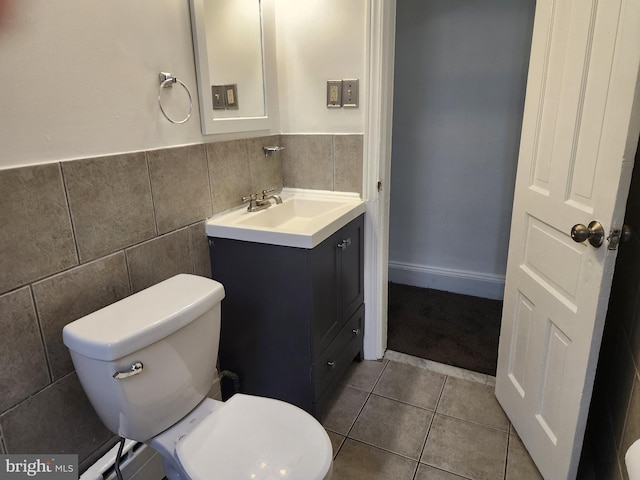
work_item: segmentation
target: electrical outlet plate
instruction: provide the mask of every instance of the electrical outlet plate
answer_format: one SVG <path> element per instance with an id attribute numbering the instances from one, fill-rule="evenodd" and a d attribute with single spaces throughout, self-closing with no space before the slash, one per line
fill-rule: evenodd
<path id="1" fill-rule="evenodd" d="M 328 80 L 327 83 L 327 108 L 338 108 L 342 107 L 342 98 L 343 84 L 342 80 Z"/>
<path id="2" fill-rule="evenodd" d="M 342 81 L 342 106 L 345 107 L 354 108 L 358 107 L 359 81 L 358 79 L 346 79 Z"/>
<path id="3" fill-rule="evenodd" d="M 237 84 L 224 85 L 225 99 L 225 105 L 227 109 L 238 109 Z"/>
<path id="4" fill-rule="evenodd" d="M 215 110 L 225 110 L 225 93 L 224 86 L 220 85 L 211 85 L 212 93 L 212 108 Z"/>

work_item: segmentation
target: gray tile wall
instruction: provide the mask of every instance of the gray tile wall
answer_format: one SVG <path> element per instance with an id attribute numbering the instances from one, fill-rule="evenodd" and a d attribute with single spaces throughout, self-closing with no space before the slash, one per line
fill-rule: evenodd
<path id="1" fill-rule="evenodd" d="M 114 436 L 104 427 L 83 393 L 60 334 L 65 324 L 180 272 L 212 276 L 204 222 L 207 217 L 240 204 L 243 195 L 284 186 L 360 192 L 362 180 L 362 136 L 312 136 L 276 136 L 206 144 L 62 162 L 0 171 L 0 332 L 0 453 L 78 453 L 84 468 L 113 444 Z M 262 146 L 284 144 L 289 149 L 265 158 Z"/>
<path id="2" fill-rule="evenodd" d="M 282 135 L 282 141 L 285 149 L 281 154 L 283 159 L 284 185 L 290 187 L 340 191 L 362 193 L 363 175 L 362 177 L 363 141 L 363 135 Z"/>
<path id="3" fill-rule="evenodd" d="M 61 169 L 58 163 L 25 168 L 20 168 L 3 171 L 0 177 L 1 204 L 0 213 L 0 287 L 0 294 L 38 278 L 53 274 L 77 264 L 78 260 L 63 183 Z"/>

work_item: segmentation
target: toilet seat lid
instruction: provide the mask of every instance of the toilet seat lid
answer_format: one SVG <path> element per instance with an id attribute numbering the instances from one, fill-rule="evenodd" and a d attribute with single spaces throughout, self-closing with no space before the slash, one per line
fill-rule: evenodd
<path id="1" fill-rule="evenodd" d="M 284 402 L 267 398 L 236 394 L 220 408 L 203 420 L 187 435 L 178 441 L 176 451 L 182 467 L 192 480 L 218 478 L 229 480 L 239 479 L 272 480 L 278 479 L 297 480 L 323 480 L 332 466 L 332 447 L 326 431 L 311 415 L 299 408 Z"/>

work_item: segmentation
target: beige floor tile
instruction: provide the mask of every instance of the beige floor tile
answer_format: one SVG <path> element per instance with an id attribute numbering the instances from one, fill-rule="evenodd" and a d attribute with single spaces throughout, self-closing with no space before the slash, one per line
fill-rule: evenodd
<path id="1" fill-rule="evenodd" d="M 351 431 L 349 437 L 404 456 L 417 460 L 419 459 L 426 435 L 433 415 L 430 411 L 378 396 L 374 394 L 369 398 Z"/>
<path id="2" fill-rule="evenodd" d="M 338 389 L 324 419 L 334 450 L 334 479 L 399 479 L 406 478 L 414 480 L 533 480 L 541 478 L 529 455 L 495 399 L 492 385 L 469 378 L 449 375 L 438 369 L 428 371 L 414 363 L 387 358 L 385 362 L 369 361 L 354 364 Z M 433 405 L 433 391 L 441 395 L 435 415 L 425 406 Z M 427 430 L 429 439 L 421 452 Z M 420 458 L 417 468 L 413 459 Z"/>
<path id="3" fill-rule="evenodd" d="M 379 361 L 373 360 L 364 360 L 360 362 L 353 362 L 351 366 L 343 378 L 342 383 L 368 392 L 372 391 L 381 374 L 389 362 L 386 360 Z"/>
<path id="4" fill-rule="evenodd" d="M 329 404 L 325 413 L 322 418 L 322 425 L 328 430 L 343 435 L 347 435 L 364 405 L 369 394 L 364 391 L 344 385 L 337 388 L 332 399 Z"/>
<path id="5" fill-rule="evenodd" d="M 335 458 L 345 440 L 345 437 L 343 436 L 330 431 L 326 431 L 330 439 L 332 446 L 333 453 L 333 457 Z"/>
<path id="6" fill-rule="evenodd" d="M 538 471 L 533 461 L 521 441 L 517 436 L 511 435 L 509 441 L 507 461 L 506 480 L 540 480 L 543 478 Z"/>
<path id="7" fill-rule="evenodd" d="M 435 418 L 426 443 L 421 462 L 475 480 L 494 480 L 503 478 L 507 451 L 507 439 L 508 433 L 485 427 L 476 424 L 437 414 Z"/>
<path id="8" fill-rule="evenodd" d="M 416 462 L 411 460 L 347 438 L 334 463 L 332 480 L 412 480 L 416 467 Z"/>
<path id="9" fill-rule="evenodd" d="M 456 378 L 448 377 L 436 412 L 501 430 L 507 432 L 509 428 L 509 421 L 495 397 L 494 387 Z"/>
<path id="10" fill-rule="evenodd" d="M 375 394 L 400 401 L 431 410 L 435 410 L 445 379 L 444 375 L 407 364 L 391 361 L 388 365 L 374 389 Z"/>
<path id="11" fill-rule="evenodd" d="M 420 463 L 414 480 L 464 480 L 464 477 L 459 476 L 427 465 L 421 464 Z"/>
<path id="12" fill-rule="evenodd" d="M 451 377 L 459 378 L 483 384 L 491 384 L 495 386 L 495 377 L 453 366 L 440 363 L 434 361 L 413 356 L 391 350 L 387 350 L 384 355 L 384 358 L 389 360 L 412 365 Z"/>

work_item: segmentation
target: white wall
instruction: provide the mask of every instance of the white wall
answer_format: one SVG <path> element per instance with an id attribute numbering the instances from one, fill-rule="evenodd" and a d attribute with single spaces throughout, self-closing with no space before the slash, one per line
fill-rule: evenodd
<path id="1" fill-rule="evenodd" d="M 193 118 L 185 125 L 173 125 L 163 118 L 156 102 L 159 71 L 170 71 L 180 78 L 195 95 L 196 87 L 188 2 L 176 0 L 111 0 L 107 2 L 89 2 L 81 0 L 20 0 L 15 3 L 15 17 L 11 26 L 0 33 L 0 74 L 3 79 L 1 93 L 0 142 L 3 154 L 0 160 L 0 168 L 174 145 L 202 142 L 196 105 Z M 167 108 L 177 116 L 186 114 L 188 105 L 185 94 L 175 89 L 175 102 L 168 98 Z"/>
<path id="2" fill-rule="evenodd" d="M 0 74 L 2 81 L 0 95 L 0 169 L 70 159 L 275 133 L 363 133 L 363 109 L 328 112 L 325 105 L 324 80 L 331 78 L 364 77 L 365 33 L 365 0 L 312 0 L 301 2 L 294 0 L 273 0 L 277 6 L 278 45 L 282 50 L 278 57 L 283 79 L 280 83 L 284 121 L 270 132 L 201 136 L 188 0 L 114 0 L 104 1 L 70 0 L 14 0 L 15 17 L 9 26 L 0 30 Z M 161 115 L 156 101 L 159 71 L 170 71 L 190 87 L 195 103 L 192 118 L 184 125 L 172 125 Z M 175 87 L 166 97 L 167 110 L 176 116 L 185 115 L 188 107 L 186 95 Z M 346 48 L 336 52 L 337 46 L 345 44 Z M 340 7 L 345 15 L 336 15 Z"/>
<path id="3" fill-rule="evenodd" d="M 397 282 L 501 299 L 505 273 L 509 228 L 535 0 L 397 0 L 397 23 L 390 223 L 390 279 Z"/>
<path id="4" fill-rule="evenodd" d="M 281 131 L 287 133 L 363 133 L 365 108 L 363 102 L 366 97 L 365 60 L 366 38 L 366 12 L 367 0 L 276 0 L 276 41 L 278 56 L 277 65 Z M 360 79 L 360 107 L 356 109 L 330 109 L 326 107 L 326 80 Z"/>

